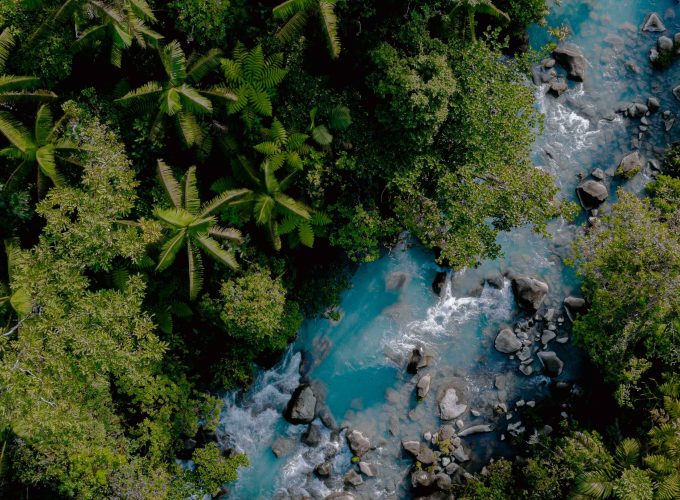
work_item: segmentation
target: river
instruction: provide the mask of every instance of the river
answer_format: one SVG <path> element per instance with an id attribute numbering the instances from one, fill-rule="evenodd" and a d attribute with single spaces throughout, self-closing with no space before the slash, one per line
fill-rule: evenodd
<path id="1" fill-rule="evenodd" d="M 435 432 L 439 426 L 437 398 L 445 388 L 453 385 L 469 408 L 461 418 L 463 425 L 492 424 L 495 430 L 463 438 L 475 471 L 493 455 L 509 455 L 513 450 L 507 426 L 523 420 L 516 401 L 535 401 L 539 408 L 556 381 L 581 383 L 582 356 L 569 338 L 564 344 L 553 341 L 548 346 L 566 363 L 560 376 L 552 380 L 542 374 L 539 360 L 533 362 L 534 375 L 526 376 L 518 370 L 519 361 L 494 350 L 494 338 L 501 327 L 514 324 L 519 318 L 508 279 L 499 290 L 484 281 L 510 271 L 539 278 L 551 287 L 545 303 L 563 317 L 562 302 L 567 295 L 578 295 L 578 279 L 564 263 L 572 241 L 586 223 L 585 211 L 573 224 L 557 219 L 549 224 L 550 239 L 542 238 L 523 227 L 499 237 L 506 256 L 497 260 L 484 262 L 477 269 L 449 274 L 441 297 L 434 294 L 430 285 L 439 269 L 431 254 L 406 238 L 396 248 L 375 262 L 359 266 L 341 300 L 341 321 L 309 320 L 277 366 L 261 373 L 246 394 L 227 393 L 218 434 L 222 445 L 248 453 L 252 466 L 241 471 L 239 480 L 229 486 L 230 498 L 245 499 L 303 497 L 320 498 L 344 488 L 342 476 L 354 467 L 343 433 L 333 434 L 316 420 L 322 436 L 318 446 L 306 446 L 300 439 L 307 426 L 288 424 L 280 415 L 301 379 L 300 363 L 304 353 L 304 375 L 339 425 L 362 431 L 375 447 L 364 458 L 377 474 L 351 490 L 359 498 L 408 498 L 410 494 L 409 474 L 413 461 L 402 451 L 401 439 L 422 439 L 423 432 Z M 629 182 L 612 178 L 621 157 L 637 148 L 646 160 L 659 159 L 665 145 L 675 137 L 676 127 L 666 132 L 662 111 L 678 112 L 678 103 L 670 91 L 680 80 L 680 63 L 662 71 L 653 68 L 647 56 L 661 34 L 671 36 L 680 30 L 680 10 L 674 0 L 565 0 L 551 10 L 548 25 L 569 27 L 569 42 L 579 45 L 588 62 L 586 83 L 569 82 L 569 88 L 559 99 L 546 94 L 547 84 L 536 85 L 536 104 L 545 116 L 545 127 L 534 148 L 534 164 L 552 173 L 563 197 L 576 201 L 575 187 L 597 167 L 606 172 L 610 204 L 618 186 L 639 193 L 655 172 L 647 166 Z M 414 396 L 416 378 L 406 373 L 405 366 L 413 347 L 421 347 L 432 356 L 424 373 L 432 373 L 432 389 L 420 404 Z M 661 110 L 646 117 L 647 125 L 616 112 L 634 101 L 646 103 L 649 96 L 657 96 Z M 666 33 L 641 32 L 641 26 L 648 12 L 657 12 L 667 27 Z M 540 47 L 548 41 L 547 28 L 535 26 L 530 31 L 532 46 Z M 325 460 L 333 466 L 332 478 L 322 481 L 312 471 Z M 494 409 L 500 398 L 506 402 L 510 413 L 499 415 Z M 533 429 L 528 426 L 518 438 L 525 441 Z M 279 459 L 272 453 L 272 444 L 283 452 Z M 568 339 L 568 329 L 559 328 L 561 338 Z"/>

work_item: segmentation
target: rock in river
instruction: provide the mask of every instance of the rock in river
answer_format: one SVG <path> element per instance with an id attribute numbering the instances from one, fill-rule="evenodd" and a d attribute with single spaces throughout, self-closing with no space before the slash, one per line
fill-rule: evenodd
<path id="1" fill-rule="evenodd" d="M 665 32 L 666 28 L 659 15 L 655 13 L 649 13 L 646 17 L 643 23 L 642 27 L 642 31 L 651 32 Z"/>
<path id="2" fill-rule="evenodd" d="M 517 337 L 513 331 L 509 328 L 503 328 L 498 334 L 496 338 L 494 344 L 497 351 L 508 354 L 514 353 L 522 348 L 523 344 Z"/>
<path id="3" fill-rule="evenodd" d="M 628 179 L 630 179 L 640 171 L 642 167 L 643 161 L 638 151 L 634 151 L 634 152 L 627 154 L 621 161 L 616 171 L 616 175 Z"/>
<path id="4" fill-rule="evenodd" d="M 539 309 L 543 302 L 549 290 L 548 285 L 534 278 L 524 276 L 520 276 L 512 279 L 512 285 L 516 300 L 518 304 L 521 308 L 535 311 Z"/>
<path id="5" fill-rule="evenodd" d="M 459 432 L 458 435 L 459 437 L 463 437 L 474 434 L 490 432 L 493 430 L 492 425 L 483 424 L 479 425 L 472 426 Z"/>
<path id="6" fill-rule="evenodd" d="M 363 484 L 363 479 L 360 474 L 353 469 L 352 469 L 345 474 L 344 479 L 345 483 L 354 486 L 358 486 Z"/>
<path id="7" fill-rule="evenodd" d="M 418 455 L 420 451 L 420 443 L 419 441 L 411 440 L 405 440 L 407 441 L 402 441 L 402 445 L 405 450 L 414 456 L 414 457 Z"/>
<path id="8" fill-rule="evenodd" d="M 347 432 L 346 438 L 351 451 L 357 456 L 361 457 L 367 453 L 370 449 L 370 442 L 366 436 L 358 430 L 354 429 Z"/>
<path id="9" fill-rule="evenodd" d="M 556 61 L 567 70 L 567 77 L 573 80 L 581 82 L 584 81 L 587 66 L 587 62 L 579 48 L 572 44 L 559 46 L 555 49 L 554 54 Z"/>
<path id="10" fill-rule="evenodd" d="M 317 400 L 312 388 L 307 384 L 302 384 L 296 388 L 292 395 L 284 412 L 284 416 L 290 423 L 297 424 L 310 424 L 314 418 Z"/>
<path id="11" fill-rule="evenodd" d="M 302 442 L 308 446 L 313 447 L 318 446 L 322 438 L 322 434 L 317 424 L 310 423 L 306 431 L 302 434 L 301 438 Z"/>
<path id="12" fill-rule="evenodd" d="M 467 408 L 467 405 L 458 403 L 458 397 L 455 388 L 448 388 L 445 393 L 439 404 L 441 420 L 454 420 L 465 412 Z"/>
<path id="13" fill-rule="evenodd" d="M 555 352 L 551 351 L 540 351 L 538 354 L 539 359 L 543 365 L 545 372 L 548 376 L 554 377 L 560 375 L 562 371 L 564 366 L 564 362 L 559 358 Z"/>
<path id="14" fill-rule="evenodd" d="M 431 374 L 426 374 L 420 378 L 417 384 L 417 395 L 419 399 L 424 399 L 429 392 L 431 383 Z"/>
<path id="15" fill-rule="evenodd" d="M 582 205 L 585 209 L 590 209 L 599 207 L 608 197 L 608 191 L 605 185 L 599 182 L 592 180 L 586 180 L 578 185 L 576 190 Z"/>
<path id="16" fill-rule="evenodd" d="M 331 463 L 327 461 L 320 464 L 314 469 L 315 474 L 320 477 L 325 478 L 330 476 L 332 472 L 332 465 Z"/>
<path id="17" fill-rule="evenodd" d="M 576 316 L 585 313 L 586 309 L 586 301 L 582 298 L 570 296 L 564 299 L 564 303 L 567 314 L 570 320 L 574 320 Z"/>

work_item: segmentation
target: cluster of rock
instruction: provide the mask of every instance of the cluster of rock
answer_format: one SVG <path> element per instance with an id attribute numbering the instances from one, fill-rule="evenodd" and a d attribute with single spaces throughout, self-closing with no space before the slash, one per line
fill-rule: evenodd
<path id="1" fill-rule="evenodd" d="M 649 59 L 654 65 L 663 67 L 669 65 L 680 53 L 680 33 L 676 33 L 672 38 L 663 34 L 657 40 L 656 46 L 650 50 Z M 643 32 L 656 33 L 663 33 L 667 31 L 666 27 L 661 18 L 657 13 L 649 13 L 646 17 L 641 28 Z"/>
<path id="2" fill-rule="evenodd" d="M 543 60 L 540 65 L 535 68 L 533 78 L 535 84 L 548 84 L 546 92 L 554 96 L 558 97 L 566 91 L 568 87 L 566 79 L 569 79 L 578 82 L 582 82 L 586 80 L 587 61 L 578 47 L 572 44 L 565 44 L 556 48 L 551 57 Z M 556 66 L 559 64 L 566 72 L 566 78 L 558 77 Z"/>
<path id="3" fill-rule="evenodd" d="M 513 328 L 507 327 L 501 329 L 497 335 L 494 342 L 495 349 L 519 361 L 518 369 L 523 374 L 529 376 L 535 373 L 534 356 L 538 359 L 542 368 L 542 372 L 551 377 L 559 376 L 564 368 L 564 363 L 555 352 L 549 349 L 551 342 L 562 344 L 570 341 L 565 329 L 566 324 L 564 315 L 553 307 L 544 307 L 544 301 L 549 292 L 549 288 L 547 284 L 535 278 L 524 276 L 517 276 L 512 278 L 512 287 L 519 307 L 529 313 L 529 317 L 518 322 Z M 572 319 L 578 314 L 582 313 L 585 308 L 585 300 L 574 297 L 567 297 L 564 302 L 564 310 L 568 318 Z"/>

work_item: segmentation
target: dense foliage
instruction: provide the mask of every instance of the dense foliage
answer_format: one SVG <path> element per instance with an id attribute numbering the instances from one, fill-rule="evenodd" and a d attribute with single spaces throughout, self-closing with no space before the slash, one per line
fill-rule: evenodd
<path id="1" fill-rule="evenodd" d="M 500 254 L 497 234 L 526 224 L 541 232 L 548 220 L 563 213 L 551 178 L 531 164 L 528 153 L 541 124 L 524 74 L 524 58 L 508 59 L 503 54 L 519 46 L 527 23 L 539 21 L 546 9 L 544 0 L 351 2 L 343 0 L 292 0 L 280 3 L 236 0 L 11 0 L 0 2 L 0 227 L 6 248 L 0 295 L 0 418 L 2 494 L 27 497 L 41 494 L 83 498 L 177 498 L 216 494 L 248 461 L 244 455 L 218 448 L 214 431 L 220 407 L 216 391 L 248 385 L 255 363 L 269 364 L 296 334 L 304 315 L 332 314 L 346 261 L 372 261 L 405 229 L 438 254 L 439 261 L 460 268 Z M 671 306 L 658 289 L 658 317 L 649 319 L 619 362 L 658 363 L 658 371 L 673 366 L 675 356 L 658 329 L 672 325 Z M 654 202 L 635 208 L 651 214 L 639 224 L 655 229 L 672 253 L 670 221 L 678 195 L 674 181 L 659 181 Z M 493 484 L 478 483 L 479 495 L 495 495 L 508 474 L 508 465 L 498 461 L 499 479 Z M 584 332 L 583 339 L 604 361 L 611 355 Z"/>

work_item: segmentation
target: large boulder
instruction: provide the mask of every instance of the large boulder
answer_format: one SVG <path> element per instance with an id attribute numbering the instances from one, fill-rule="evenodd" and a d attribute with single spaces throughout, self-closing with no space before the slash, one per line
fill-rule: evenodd
<path id="1" fill-rule="evenodd" d="M 494 344 L 497 351 L 507 354 L 511 354 L 514 353 L 522 348 L 523 344 L 522 343 L 511 329 L 507 328 L 503 328 L 498 334 L 496 338 Z"/>
<path id="2" fill-rule="evenodd" d="M 616 171 L 616 175 L 624 178 L 629 179 L 636 175 L 642 168 L 643 161 L 638 151 L 634 151 L 634 152 L 627 154 L 621 161 Z"/>
<path id="3" fill-rule="evenodd" d="M 354 429 L 347 432 L 346 437 L 350 449 L 357 457 L 363 457 L 370 449 L 370 442 L 364 434 L 357 430 Z"/>
<path id="4" fill-rule="evenodd" d="M 551 351 L 538 351 L 538 356 L 544 368 L 545 373 L 549 376 L 554 377 L 559 376 L 562 371 L 564 366 L 564 362 L 559 358 L 555 352 Z"/>
<path id="5" fill-rule="evenodd" d="M 517 302 L 520 307 L 531 311 L 535 311 L 539 309 L 550 289 L 547 284 L 537 279 L 525 276 L 514 277 L 512 281 L 513 291 Z"/>
<path id="6" fill-rule="evenodd" d="M 418 455 L 416 456 L 416 460 L 424 465 L 432 465 L 436 461 L 436 457 L 432 449 L 424 445 L 420 448 Z"/>
<path id="7" fill-rule="evenodd" d="M 417 395 L 419 399 L 424 399 L 429 392 L 431 384 L 431 378 L 432 378 L 430 374 L 426 374 L 420 378 L 417 384 Z"/>
<path id="8" fill-rule="evenodd" d="M 439 404 L 441 420 L 454 420 L 465 412 L 468 406 L 464 404 L 459 404 L 457 393 L 454 388 L 447 388 Z"/>
<path id="9" fill-rule="evenodd" d="M 363 479 L 359 473 L 356 470 L 352 469 L 345 474 L 344 479 L 345 483 L 356 487 L 363 484 Z"/>
<path id="10" fill-rule="evenodd" d="M 322 439 L 322 435 L 319 426 L 313 423 L 311 423 L 301 437 L 301 441 L 308 446 L 315 447 L 319 445 Z"/>
<path id="11" fill-rule="evenodd" d="M 583 298 L 568 296 L 564 300 L 565 309 L 570 320 L 573 321 L 575 317 L 586 312 L 586 302 Z"/>
<path id="12" fill-rule="evenodd" d="M 416 456 L 420 453 L 420 442 L 415 440 L 403 440 L 402 445 L 404 449 L 415 457 Z"/>
<path id="13" fill-rule="evenodd" d="M 666 31 L 666 27 L 658 14 L 652 12 L 647 15 L 643 23 L 642 27 L 642 31 L 649 32 L 662 32 Z"/>
<path id="14" fill-rule="evenodd" d="M 407 365 L 407 373 L 414 374 L 421 368 L 427 367 L 427 358 L 424 353 L 422 349 L 418 348 L 413 349 Z"/>
<path id="15" fill-rule="evenodd" d="M 452 481 L 449 475 L 444 473 L 440 473 L 435 476 L 435 484 L 439 490 L 447 492 L 451 490 L 452 486 Z"/>
<path id="16" fill-rule="evenodd" d="M 608 191 L 605 185 L 600 182 L 593 180 L 585 180 L 576 187 L 577 194 L 582 205 L 586 209 L 591 209 L 599 207 L 608 197 Z"/>
<path id="17" fill-rule="evenodd" d="M 284 418 L 292 424 L 308 424 L 312 422 L 315 416 L 317 399 L 311 387 L 307 384 L 302 384 L 296 388 L 292 395 L 284 412 Z"/>
<path id="18" fill-rule="evenodd" d="M 331 462 L 327 461 L 316 466 L 314 470 L 315 474 L 319 477 L 324 478 L 330 477 L 332 473 L 332 466 Z"/>
<path id="19" fill-rule="evenodd" d="M 587 67 L 587 62 L 585 58 L 578 47 L 570 44 L 557 47 L 554 52 L 555 59 L 567 72 L 568 78 L 580 82 L 584 81 Z"/>
<path id="20" fill-rule="evenodd" d="M 432 283 L 432 288 L 433 292 L 437 295 L 441 295 L 441 293 L 444 289 L 446 282 L 446 278 L 447 274 L 444 272 L 437 272 L 434 279 Z"/>
<path id="21" fill-rule="evenodd" d="M 432 484 L 434 480 L 434 476 L 429 472 L 423 470 L 419 470 L 412 473 L 411 480 L 413 488 L 429 488 Z"/>

